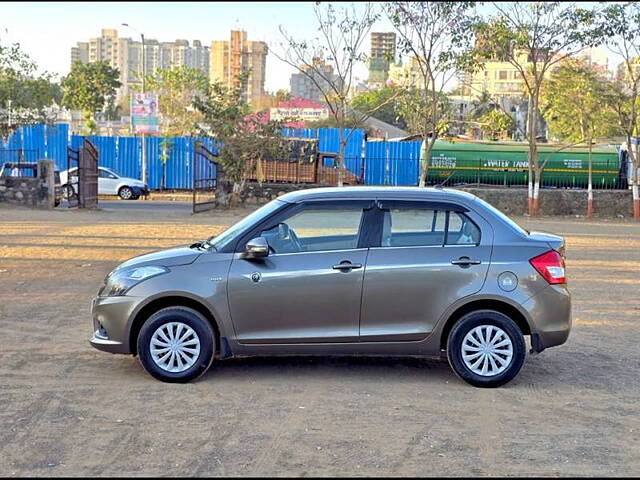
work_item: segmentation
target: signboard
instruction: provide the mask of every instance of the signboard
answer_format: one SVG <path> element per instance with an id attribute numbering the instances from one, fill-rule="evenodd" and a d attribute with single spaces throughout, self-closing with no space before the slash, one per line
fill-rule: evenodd
<path id="1" fill-rule="evenodd" d="M 133 93 L 131 97 L 131 121 L 134 134 L 155 134 L 159 133 L 158 108 L 157 95 L 154 93 Z"/>
<path id="2" fill-rule="evenodd" d="M 275 107 L 270 109 L 270 119 L 276 121 L 294 118 L 295 119 L 299 119 L 305 121 L 314 121 L 328 118 L 329 114 L 327 108 L 312 108 L 290 107 Z"/>

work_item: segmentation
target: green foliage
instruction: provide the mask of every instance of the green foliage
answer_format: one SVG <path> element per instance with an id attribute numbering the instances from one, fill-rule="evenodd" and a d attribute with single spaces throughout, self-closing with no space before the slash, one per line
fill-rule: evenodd
<path id="1" fill-rule="evenodd" d="M 94 62 L 85 64 L 76 60 L 72 66 L 70 73 L 62 79 L 61 85 L 63 93 L 62 102 L 64 106 L 70 109 L 82 111 L 85 119 L 85 124 L 90 131 L 95 130 L 94 114 L 113 107 L 116 91 L 121 85 L 119 79 L 119 71 L 113 68 L 105 61 Z"/>
<path id="2" fill-rule="evenodd" d="M 161 119 L 160 129 L 163 134 L 169 136 L 186 136 L 194 134 L 197 130 L 197 125 L 202 119 L 202 114 L 193 109 L 194 100 L 205 93 L 208 87 L 208 79 L 201 70 L 182 66 L 168 70 L 158 70 L 145 78 L 146 90 L 154 92 L 158 94 L 159 111 Z"/>
<path id="3" fill-rule="evenodd" d="M 218 162 L 223 166 L 224 177 L 233 187 L 233 194 L 230 200 L 232 204 L 239 199 L 239 194 L 244 189 L 246 171 L 255 167 L 256 161 L 265 158 L 282 158 L 286 155 L 285 143 L 281 135 L 282 122 L 265 121 L 264 117 L 258 114 L 251 114 L 251 108 L 244 97 L 242 87 L 230 88 L 214 81 L 207 89 L 204 95 L 198 97 L 193 101 L 196 109 L 203 116 L 201 133 L 212 137 L 220 142 Z M 247 71 L 239 76 L 239 85 L 246 81 Z"/>
<path id="4" fill-rule="evenodd" d="M 425 96 L 424 91 L 414 88 L 405 91 L 397 98 L 397 111 L 399 116 L 405 122 L 406 128 L 411 134 L 416 134 L 421 135 L 425 138 L 430 137 L 437 137 L 443 134 L 447 131 L 452 112 L 451 104 L 446 94 L 438 92 Z"/>
<path id="5" fill-rule="evenodd" d="M 45 72 L 41 74 L 37 74 L 37 66 L 26 53 L 22 51 L 19 44 L 4 45 L 0 42 L 0 134 L 4 137 L 8 136 L 18 125 L 45 122 L 49 120 L 50 106 L 61 101 L 61 93 L 60 86 L 53 82 L 52 74 Z"/>
<path id="6" fill-rule="evenodd" d="M 514 126 L 514 122 L 510 115 L 502 111 L 493 109 L 495 110 L 491 110 L 479 117 L 479 121 L 481 124 L 481 129 L 485 135 L 488 135 L 493 140 L 498 140 L 503 135 L 507 134 Z"/>
<path id="7" fill-rule="evenodd" d="M 607 102 L 607 81 L 592 68 L 583 62 L 572 60 L 566 60 L 557 70 L 553 72 L 542 93 L 541 104 L 543 114 L 552 135 L 568 142 L 580 142 L 595 138 L 605 138 L 619 133 L 619 128 L 615 111 Z"/>
<path id="8" fill-rule="evenodd" d="M 364 112 L 375 110 L 374 117 L 380 120 L 403 129 L 406 127 L 406 123 L 402 117 L 398 115 L 398 101 L 399 91 L 398 87 L 387 86 L 380 89 L 362 93 L 355 97 L 350 104 L 353 110 Z M 376 108 L 380 105 L 384 105 L 380 108 Z"/>

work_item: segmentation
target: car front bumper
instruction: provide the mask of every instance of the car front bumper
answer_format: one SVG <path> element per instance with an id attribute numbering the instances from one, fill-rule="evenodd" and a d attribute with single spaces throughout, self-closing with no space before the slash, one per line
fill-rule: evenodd
<path id="1" fill-rule="evenodd" d="M 129 296 L 115 296 L 113 297 L 97 297 L 93 299 L 91 308 L 94 332 L 89 341 L 92 346 L 99 350 L 114 353 L 131 354 L 129 338 L 131 323 L 134 313 L 142 298 Z"/>

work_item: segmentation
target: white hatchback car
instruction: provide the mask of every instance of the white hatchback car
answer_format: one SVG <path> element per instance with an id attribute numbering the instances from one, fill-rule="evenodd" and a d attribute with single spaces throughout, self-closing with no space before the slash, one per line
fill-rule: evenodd
<path id="1" fill-rule="evenodd" d="M 143 195 L 148 195 L 149 189 L 145 183 L 137 179 L 120 176 L 108 168 L 102 167 L 98 167 L 98 195 L 117 195 L 124 200 L 136 199 Z M 77 194 L 77 166 L 68 171 L 66 170 L 60 171 L 60 181 L 65 198 Z M 71 180 L 68 179 L 70 172 Z"/>

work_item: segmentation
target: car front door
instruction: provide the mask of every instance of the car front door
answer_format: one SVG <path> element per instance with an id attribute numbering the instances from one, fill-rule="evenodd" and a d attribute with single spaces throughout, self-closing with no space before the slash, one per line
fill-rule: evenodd
<path id="1" fill-rule="evenodd" d="M 366 227 L 373 202 L 342 201 L 338 202 L 311 202 L 293 206 L 252 233 L 247 237 L 265 237 L 271 251 L 265 259 L 243 259 L 244 244 L 251 238 L 243 238 L 237 247 L 228 277 L 228 297 L 231 316 L 238 341 L 242 343 L 272 344 L 277 343 L 318 343 L 358 341 L 362 284 L 368 249 L 366 243 Z"/>
<path id="2" fill-rule="evenodd" d="M 406 341 L 423 339 L 430 333 L 445 310 L 454 302 L 481 289 L 487 273 L 491 255 L 493 232 L 489 223 L 466 208 L 457 205 L 420 202 L 387 201 L 381 203 L 379 220 L 382 224 L 382 235 L 378 246 L 370 248 L 364 280 L 360 332 L 360 341 Z"/>
<path id="3" fill-rule="evenodd" d="M 99 168 L 98 189 L 98 193 L 102 195 L 114 195 L 118 193 L 117 188 L 119 180 L 117 176 L 108 170 L 103 168 Z"/>

